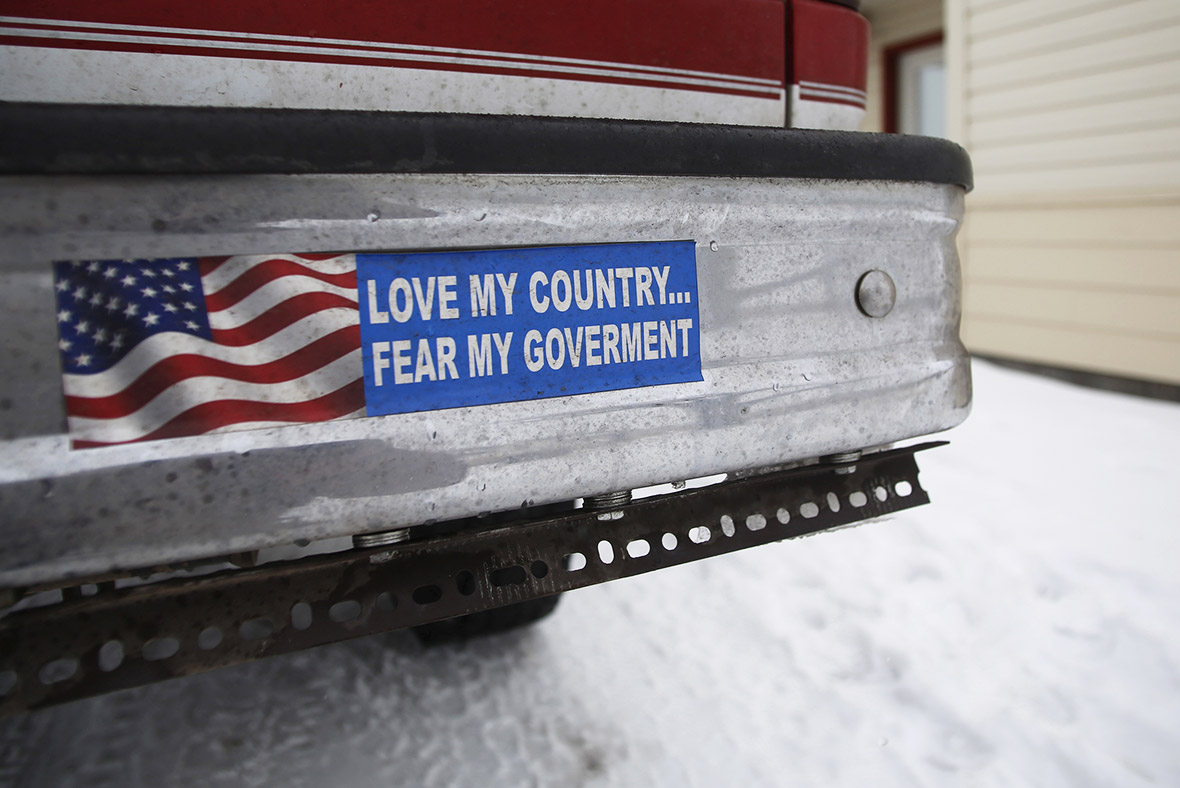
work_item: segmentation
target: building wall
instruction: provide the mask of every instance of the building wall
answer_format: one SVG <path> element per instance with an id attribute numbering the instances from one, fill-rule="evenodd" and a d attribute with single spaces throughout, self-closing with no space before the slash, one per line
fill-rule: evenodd
<path id="1" fill-rule="evenodd" d="M 946 0 L 949 135 L 969 148 L 974 163 L 977 188 L 968 200 L 968 220 L 959 241 L 964 263 L 964 340 L 973 351 L 1024 360 L 1180 384 L 1180 3 L 1175 0 Z"/>
<path id="2" fill-rule="evenodd" d="M 872 35 L 870 46 L 866 114 L 862 131 L 882 131 L 884 115 L 883 99 L 884 95 L 883 73 L 884 50 L 893 45 L 921 38 L 941 30 L 943 26 L 943 0 L 878 0 L 865 4 L 864 12 L 871 25 Z"/>

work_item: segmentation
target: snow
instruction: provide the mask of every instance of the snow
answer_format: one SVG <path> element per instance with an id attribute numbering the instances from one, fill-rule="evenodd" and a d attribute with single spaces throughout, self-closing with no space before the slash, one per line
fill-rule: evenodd
<path id="1" fill-rule="evenodd" d="M 932 505 L 851 529 L 761 548 L 568 594 L 553 617 L 531 630 L 463 646 L 424 648 L 406 633 L 363 639 L 81 702 L 0 723 L 0 780 L 16 785 L 157 786 L 787 786 L 1123 786 L 1180 784 L 1180 531 L 1175 509 L 1180 477 L 1173 455 L 1180 432 L 1180 406 L 1088 390 L 976 363 L 976 409 L 966 424 L 949 434 L 952 445 L 919 457 Z"/>

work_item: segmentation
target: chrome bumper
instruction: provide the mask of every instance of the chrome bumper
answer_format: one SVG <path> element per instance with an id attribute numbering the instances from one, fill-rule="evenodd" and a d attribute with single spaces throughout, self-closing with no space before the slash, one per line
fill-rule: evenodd
<path id="1" fill-rule="evenodd" d="M 401 174 L 10 175 L 0 179 L 0 483 L 0 586 L 21 586 L 475 515 L 722 472 L 743 471 L 890 443 L 947 429 L 965 419 L 972 399 L 968 356 L 959 340 L 960 278 L 954 240 L 963 212 L 964 187 L 950 183 L 760 177 L 405 173 Z M 50 265 L 51 260 L 286 252 L 407 250 L 682 240 L 697 242 L 702 382 L 192 437 L 73 451 L 65 434 Z M 896 306 L 883 318 L 868 317 L 857 305 L 857 282 L 870 270 L 885 271 L 897 286 Z"/>

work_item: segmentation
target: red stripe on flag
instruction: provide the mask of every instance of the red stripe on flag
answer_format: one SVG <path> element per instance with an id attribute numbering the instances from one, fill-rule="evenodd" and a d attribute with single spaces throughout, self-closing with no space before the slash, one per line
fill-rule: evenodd
<path id="1" fill-rule="evenodd" d="M 139 438 L 119 443 L 130 443 L 203 434 L 217 428 L 251 422 L 275 422 L 308 423 L 332 420 L 361 409 L 365 404 L 363 379 L 358 379 L 331 393 L 316 399 L 295 403 L 270 403 L 241 400 L 222 400 L 202 403 L 180 414 L 159 428 Z M 73 448 L 90 448 L 119 444 L 79 440 L 72 443 Z"/>
<path id="2" fill-rule="evenodd" d="M 254 264 L 235 279 L 216 292 L 206 297 L 206 306 L 209 313 L 226 309 L 270 282 L 285 276 L 305 276 L 340 287 L 356 288 L 356 271 L 334 274 L 322 272 L 289 260 L 279 259 L 271 259 Z"/>
<path id="3" fill-rule="evenodd" d="M 234 347 L 240 347 L 258 342 L 316 312 L 334 308 L 345 308 L 358 311 L 357 303 L 335 293 L 311 292 L 297 295 L 278 304 L 244 325 L 231 329 L 212 329 L 212 338 L 217 344 Z"/>
<path id="4" fill-rule="evenodd" d="M 90 397 L 70 396 L 66 398 L 67 415 L 74 417 L 115 419 L 127 416 L 150 402 L 167 388 L 186 379 L 205 376 L 250 383 L 275 384 L 300 378 L 360 347 L 360 325 L 343 327 L 280 359 L 260 365 L 241 365 L 193 354 L 171 356 L 155 364 L 119 393 L 104 397 Z"/>
<path id="5" fill-rule="evenodd" d="M 200 273 L 202 277 L 209 275 L 223 264 L 230 259 L 230 256 L 223 256 L 219 257 L 205 257 L 199 259 L 199 263 Z"/>

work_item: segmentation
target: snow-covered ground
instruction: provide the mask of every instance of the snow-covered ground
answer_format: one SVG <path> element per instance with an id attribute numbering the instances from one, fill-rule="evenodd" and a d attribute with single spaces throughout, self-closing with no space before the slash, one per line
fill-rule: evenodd
<path id="1" fill-rule="evenodd" d="M 977 363 L 975 412 L 947 446 L 919 458 L 933 505 L 853 529 L 761 548 L 569 594 L 553 617 L 533 630 L 471 645 L 424 649 L 407 633 L 364 639 L 82 702 L 0 723 L 0 780 L 28 786 L 684 786 L 1180 786 L 1180 475 L 1174 455 L 1180 439 L 1180 406 L 1091 391 Z"/>

